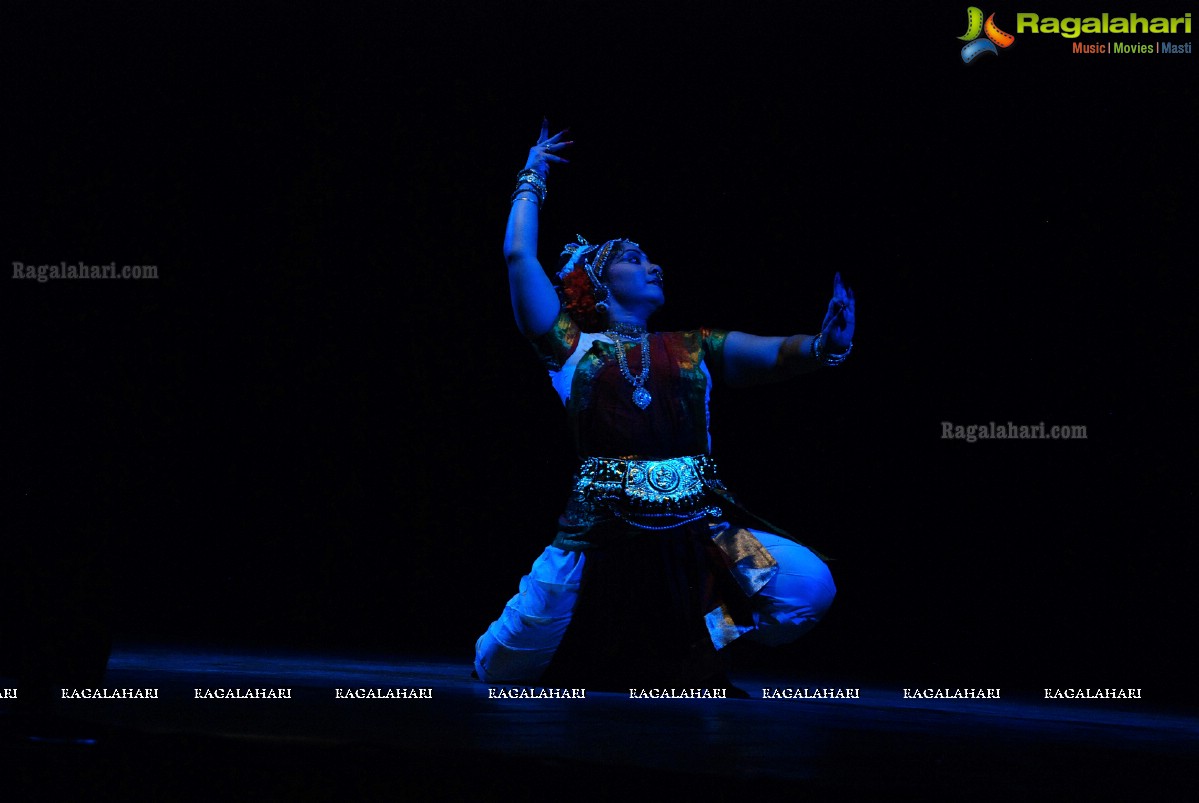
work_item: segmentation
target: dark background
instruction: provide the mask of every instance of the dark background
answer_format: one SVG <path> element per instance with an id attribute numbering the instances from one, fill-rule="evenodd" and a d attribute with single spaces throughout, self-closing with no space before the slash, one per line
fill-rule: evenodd
<path id="1" fill-rule="evenodd" d="M 550 537 L 574 460 L 559 403 L 511 321 L 501 246 L 510 190 L 543 116 L 572 130 L 571 165 L 552 170 L 540 241 L 545 262 L 575 236 L 636 238 L 671 277 L 661 329 L 708 325 L 774 335 L 816 331 L 837 269 L 857 292 L 859 325 L 853 358 L 841 369 L 754 391 L 720 390 L 714 398 L 714 445 L 727 477 L 750 507 L 833 556 L 840 597 L 826 621 L 804 640 L 769 656 L 743 649 L 739 660 L 823 678 L 921 685 L 1142 687 L 1166 705 L 1185 699 L 1193 612 L 1195 88 L 1194 56 L 1080 56 L 1060 36 L 1018 36 L 1013 48 L 964 66 L 959 57 L 966 5 L 933 10 L 791 3 L 500 3 L 310 8 L 278 3 L 183 10 L 174 4 L 22 5 L 5 10 L 8 160 L 4 262 L 157 264 L 159 280 L 134 282 L 3 282 L 4 480 L 13 534 L 5 562 L 9 632 L 57 629 L 77 609 L 125 640 L 364 650 L 470 658 L 473 643 Z M 1086 425 L 1086 441 L 964 442 L 941 440 L 941 422 Z M 983 10 L 1014 33 L 1011 4 Z M 1182 13 L 1182 4 L 1159 3 L 1141 15 Z M 1058 6 L 1041 14 L 1097 13 Z"/>

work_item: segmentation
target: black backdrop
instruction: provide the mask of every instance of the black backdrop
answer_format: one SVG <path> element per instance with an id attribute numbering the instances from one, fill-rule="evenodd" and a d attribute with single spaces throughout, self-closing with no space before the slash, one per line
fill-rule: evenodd
<path id="1" fill-rule="evenodd" d="M 713 440 L 728 477 L 750 506 L 833 555 L 841 595 L 827 621 L 802 642 L 764 661 L 832 677 L 987 686 L 1118 685 L 1159 689 L 1158 699 L 1180 700 L 1187 667 L 1194 509 L 1194 56 L 1072 56 L 1065 38 L 1021 35 L 1011 49 L 964 66 L 958 55 L 965 7 L 850 9 L 839 3 L 508 3 L 376 4 L 314 10 L 285 3 L 185 10 L 172 4 L 56 5 L 7 9 L 9 98 L 6 262 L 157 264 L 153 282 L 4 281 L 7 497 L 27 512 L 6 567 L 26 580 L 17 607 L 50 597 L 105 614 L 117 639 L 450 653 L 468 662 L 473 642 L 550 536 L 573 460 L 561 410 L 533 355 L 512 326 L 500 249 L 511 184 L 544 115 L 572 131 L 571 165 L 553 169 L 541 235 L 546 260 L 575 235 L 636 238 L 671 275 L 660 329 L 709 325 L 778 335 L 817 328 L 837 269 L 857 291 L 860 323 L 854 356 L 842 369 L 759 390 L 717 393 Z M 1085 441 L 943 441 L 940 422 L 1086 425 Z M 1014 5 L 983 9 L 1014 32 Z M 1141 15 L 1180 13 L 1181 4 L 1159 3 Z M 1094 13 L 1094 8 L 1043 8 L 1041 14 Z"/>

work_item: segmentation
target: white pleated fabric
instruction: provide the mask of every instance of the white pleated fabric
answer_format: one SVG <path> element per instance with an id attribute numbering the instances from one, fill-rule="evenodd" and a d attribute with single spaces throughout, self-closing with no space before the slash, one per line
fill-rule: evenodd
<path id="1" fill-rule="evenodd" d="M 519 592 L 508 601 L 499 619 L 492 623 L 476 643 L 475 669 L 480 679 L 489 683 L 534 684 L 548 666 L 567 629 L 577 597 L 585 558 L 582 552 L 571 552 L 548 546 L 520 582 Z M 757 642 L 775 646 L 793 641 L 812 628 L 830 607 L 837 590 L 826 564 L 807 548 L 785 538 L 758 530 L 750 530 L 779 564 L 779 571 L 751 599 L 755 623 L 744 635 Z"/>
<path id="2" fill-rule="evenodd" d="M 476 643 L 475 669 L 480 679 L 490 683 L 530 683 L 539 678 L 550 662 L 569 624 L 577 597 L 585 556 L 580 552 L 569 552 L 550 545 L 535 561 L 529 573 L 521 579 L 518 593 L 508 601 L 499 619 L 492 623 Z"/>

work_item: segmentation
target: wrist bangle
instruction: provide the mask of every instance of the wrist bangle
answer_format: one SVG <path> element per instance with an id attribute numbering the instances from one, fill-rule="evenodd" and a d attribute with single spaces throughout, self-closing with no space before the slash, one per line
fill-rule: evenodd
<path id="1" fill-rule="evenodd" d="M 848 357 L 852 350 L 853 346 L 852 341 L 844 352 L 828 352 L 824 350 L 824 333 L 822 332 L 813 338 L 810 344 L 810 355 L 817 360 L 824 366 L 833 367 L 839 365 Z"/>
<path id="2" fill-rule="evenodd" d="M 544 178 L 536 171 L 532 169 L 526 169 L 517 174 L 517 184 L 518 188 L 523 184 L 529 184 L 535 188 L 543 200 L 548 193 L 546 184 Z"/>
<path id="3" fill-rule="evenodd" d="M 536 200 L 532 198 L 526 197 L 524 195 L 520 195 L 512 198 L 512 203 L 515 203 L 515 201 L 524 200 L 536 204 L 539 209 L 541 204 Z"/>
<path id="4" fill-rule="evenodd" d="M 533 188 L 518 188 L 513 193 L 509 199 L 513 202 L 521 198 L 534 202 L 540 208 L 543 203 L 543 196 Z M 531 198 L 525 196 L 535 196 Z"/>
<path id="5" fill-rule="evenodd" d="M 543 182 L 539 183 L 528 178 L 523 178 L 518 181 L 517 186 L 512 196 L 513 200 L 519 193 L 534 193 L 538 198 L 538 202 L 539 206 L 544 203 L 547 193 Z"/>
<path id="6" fill-rule="evenodd" d="M 526 168 L 518 172 L 517 177 L 517 181 L 525 180 L 529 180 L 533 182 L 544 184 L 545 178 L 540 172 L 532 168 Z"/>
<path id="7" fill-rule="evenodd" d="M 852 350 L 852 342 L 844 352 L 837 353 L 827 352 L 822 355 L 822 364 L 826 366 L 833 367 L 841 364 L 848 356 Z"/>

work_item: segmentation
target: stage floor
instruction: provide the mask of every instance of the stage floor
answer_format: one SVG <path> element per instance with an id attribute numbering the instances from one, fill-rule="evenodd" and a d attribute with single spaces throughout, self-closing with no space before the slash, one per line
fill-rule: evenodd
<path id="1" fill-rule="evenodd" d="M 465 664 L 443 660 L 137 646 L 113 651 L 105 689 L 158 689 L 158 699 L 55 701 L 62 720 L 34 735 L 10 727 L 5 736 L 0 767 L 9 789 L 15 780 L 21 800 L 258 798 L 267 800 L 460 799 L 502 800 L 604 794 L 700 794 L 718 800 L 782 793 L 807 799 L 1009 799 L 1013 797 L 1131 800 L 1191 800 L 1199 790 L 1199 717 L 1137 708 L 1135 700 L 1118 705 L 1041 700 L 904 700 L 900 688 L 862 688 L 857 699 L 762 699 L 763 690 L 812 686 L 789 678 L 734 676 L 751 699 L 632 699 L 629 694 L 587 691 L 584 699 L 491 699 L 487 685 L 471 679 Z M 197 689 L 290 689 L 291 699 L 197 699 Z M 432 689 L 430 698 L 338 699 L 336 689 Z"/>

